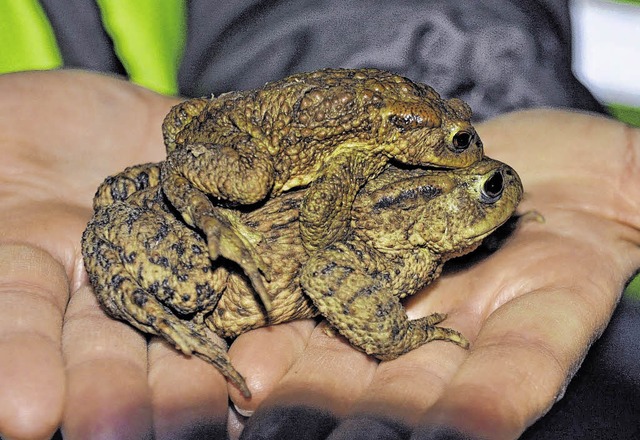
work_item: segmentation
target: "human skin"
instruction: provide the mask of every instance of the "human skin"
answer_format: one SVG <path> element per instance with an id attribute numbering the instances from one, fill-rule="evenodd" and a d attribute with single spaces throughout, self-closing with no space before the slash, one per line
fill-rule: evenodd
<path id="1" fill-rule="evenodd" d="M 15 73 L 0 77 L 0 297 L 0 435 L 4 439 L 47 439 L 61 425 L 66 439 L 174 438 L 195 426 L 221 427 L 228 417 L 228 395 L 241 410 L 261 412 L 278 406 L 304 404 L 326 409 L 341 417 L 362 413 L 385 414 L 410 425 L 443 424 L 490 438 L 515 438 L 546 411 L 559 396 L 589 347 L 609 321 L 625 282 L 640 265 L 640 132 L 605 118 L 555 110 L 537 110 L 506 115 L 478 126 L 488 154 L 515 167 L 527 191 L 518 211 L 538 210 L 545 222 L 524 221 L 500 251 L 464 271 L 446 275 L 407 303 L 411 318 L 437 311 L 449 312 L 446 325 L 460 330 L 472 343 L 469 351 L 441 342 L 430 343 L 393 361 L 378 363 L 309 320 L 260 329 L 242 335 L 231 345 L 230 358 L 247 380 L 254 397 L 248 401 L 211 366 L 197 358 L 186 358 L 158 339 L 147 340 L 131 327 L 108 318 L 99 308 L 87 283 L 80 253 L 80 236 L 91 213 L 91 197 L 103 178 L 133 164 L 164 159 L 160 123 L 175 100 L 157 95 L 117 79 L 78 71 Z M 242 428 L 233 422 L 234 436 Z"/>

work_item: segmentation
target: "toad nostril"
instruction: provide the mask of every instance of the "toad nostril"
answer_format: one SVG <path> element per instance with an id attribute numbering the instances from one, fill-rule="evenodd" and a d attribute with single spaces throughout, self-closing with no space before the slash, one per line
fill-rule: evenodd
<path id="1" fill-rule="evenodd" d="M 469 147 L 471 143 L 473 138 L 472 134 L 466 131 L 458 131 L 453 137 L 452 142 L 455 149 L 459 151 L 465 150 Z"/>
<path id="2" fill-rule="evenodd" d="M 482 201 L 486 203 L 493 203 L 498 200 L 501 196 L 504 188 L 504 179 L 501 171 L 495 171 L 493 175 L 484 182 L 481 193 Z"/>

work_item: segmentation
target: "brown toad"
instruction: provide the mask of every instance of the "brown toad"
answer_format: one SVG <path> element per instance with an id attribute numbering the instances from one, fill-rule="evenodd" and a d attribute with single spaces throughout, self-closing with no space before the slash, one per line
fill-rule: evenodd
<path id="1" fill-rule="evenodd" d="M 442 339 L 467 347 L 467 340 L 454 330 L 437 326 L 446 316 L 438 313 L 410 321 L 399 300 L 413 294 L 438 276 L 444 261 L 474 249 L 483 239 L 511 216 L 522 195 L 522 186 L 516 173 L 508 165 L 486 158 L 467 168 L 454 170 L 401 169 L 389 167 L 361 188 L 354 200 L 350 222 L 341 238 L 308 256 L 299 230 L 300 210 L 304 200 L 304 190 L 293 191 L 272 199 L 254 211 L 226 210 L 233 226 L 242 233 L 250 231 L 245 237 L 271 268 L 273 280 L 265 286 L 272 299 L 272 309 L 267 313 L 242 268 L 227 260 L 211 261 L 204 236 L 184 223 L 166 202 L 160 187 L 160 164 L 139 165 L 106 180 L 99 189 L 95 201 L 95 214 L 84 233 L 82 246 L 86 267 L 99 302 L 112 316 L 126 321 L 142 331 L 162 336 L 186 354 L 194 354 L 211 362 L 246 395 L 250 394 L 242 377 L 231 365 L 224 349 L 206 336 L 208 329 L 223 337 L 233 337 L 252 328 L 321 315 L 354 346 L 382 360 L 392 359 L 431 340 Z"/>
<path id="2" fill-rule="evenodd" d="M 434 165 L 450 168 L 466 167 L 480 160 L 483 154 L 482 144 L 470 122 L 471 110 L 459 99 L 444 100 L 430 87 L 387 72 L 373 69 L 327 69 L 309 73 L 297 74 L 255 90 L 226 93 L 215 98 L 199 98 L 186 101 L 173 108 L 164 120 L 163 129 L 168 158 L 162 165 L 161 184 L 166 196 L 188 224 L 204 232 L 212 260 L 221 255 L 241 265 L 268 308 L 270 300 L 265 293 L 261 272 L 269 279 L 268 271 L 263 261 L 251 248 L 250 242 L 230 226 L 231 221 L 220 205 L 252 205 L 296 187 L 310 185 L 301 206 L 300 226 L 305 247 L 309 250 L 321 248 L 346 234 L 351 206 L 358 190 L 390 160 L 413 165 Z"/>

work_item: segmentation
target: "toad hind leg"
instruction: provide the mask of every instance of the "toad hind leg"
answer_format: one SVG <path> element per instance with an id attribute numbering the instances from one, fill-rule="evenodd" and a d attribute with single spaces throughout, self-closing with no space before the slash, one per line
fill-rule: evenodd
<path id="1" fill-rule="evenodd" d="M 358 263 L 359 259 L 355 249 L 342 243 L 337 243 L 310 259 L 303 271 L 301 281 L 304 291 L 312 300 L 322 315 L 354 346 L 382 360 L 391 360 L 428 342 L 435 340 L 442 340 L 452 342 L 464 348 L 468 347 L 469 343 L 463 335 L 454 330 L 436 325 L 446 318 L 445 314 L 436 314 L 413 320 L 409 320 L 397 295 L 394 295 L 389 284 L 377 278 L 384 275 L 376 275 L 369 273 Z"/>
<path id="2" fill-rule="evenodd" d="M 242 375 L 233 367 L 225 349 L 204 336 L 204 327 L 197 331 L 184 324 L 169 313 L 165 309 L 156 299 L 140 289 L 123 291 L 122 300 L 125 310 L 135 310 L 135 319 L 141 322 L 144 326 L 153 328 L 154 332 L 163 337 L 186 355 L 195 355 L 212 364 L 235 386 L 240 390 L 244 397 L 249 398 L 251 394 Z"/>
<path id="3" fill-rule="evenodd" d="M 141 331 L 163 337 L 186 355 L 195 355 L 211 363 L 246 396 L 251 395 L 243 378 L 233 367 L 226 353 L 226 348 L 217 344 L 206 336 L 203 325 L 194 319 L 185 323 L 138 282 L 136 277 L 145 267 L 131 267 L 131 259 L 144 250 L 133 248 L 124 249 L 113 241 L 114 230 L 104 230 L 105 223 L 112 219 L 109 215 L 112 211 L 125 205 L 117 204 L 107 210 L 101 210 L 89 223 L 83 235 L 82 244 L 85 263 L 95 295 L 103 308 L 113 317 L 125 321 Z M 185 306 L 184 313 L 198 313 L 199 309 L 175 301 L 177 297 L 165 297 L 165 300 L 179 310 Z M 118 217 L 128 228 L 127 217 L 122 215 Z M 146 267 L 147 272 L 154 273 L 154 267 Z M 203 300 L 215 298 L 200 298 L 199 303 Z M 194 262 L 187 259 L 186 264 Z M 166 286 L 171 290 L 171 284 Z"/>
<path id="4" fill-rule="evenodd" d="M 154 297 L 140 287 L 123 267 L 114 274 L 103 274 L 106 279 L 93 284 L 96 295 L 99 301 L 112 316 L 126 321 L 141 331 L 157 335 L 163 337 L 186 355 L 195 355 L 213 364 L 232 384 L 238 388 L 245 397 L 252 396 L 244 379 L 233 366 L 227 355 L 225 347 L 221 347 L 206 337 L 203 329 L 195 329 L 181 321 Z M 116 251 L 105 244 L 102 250 L 103 256 L 117 262 L 118 255 Z"/>

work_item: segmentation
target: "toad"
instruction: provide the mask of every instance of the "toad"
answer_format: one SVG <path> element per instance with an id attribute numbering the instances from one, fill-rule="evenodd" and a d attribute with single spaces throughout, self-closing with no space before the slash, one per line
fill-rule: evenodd
<path id="1" fill-rule="evenodd" d="M 459 332 L 439 325 L 447 316 L 439 312 L 419 319 L 408 319 L 400 300 L 415 293 L 438 276 L 445 261 L 470 251 L 512 215 L 522 195 L 522 186 L 515 171 L 501 162 L 486 158 L 469 167 L 453 170 L 401 169 L 388 165 L 381 174 L 367 182 L 355 196 L 344 235 L 310 254 L 305 248 L 299 226 L 306 190 L 291 191 L 270 200 L 262 206 L 251 210 L 224 208 L 230 223 L 271 268 L 273 279 L 264 285 L 273 302 L 268 313 L 243 268 L 227 260 L 210 258 L 205 234 L 184 222 L 166 200 L 161 187 L 161 163 L 135 166 L 107 179 L 99 188 L 94 203 L 95 212 L 81 240 L 85 265 L 99 302 L 111 316 L 125 321 L 144 332 L 162 336 L 187 355 L 194 354 L 214 364 L 245 396 L 251 396 L 244 380 L 231 364 L 225 350 L 207 334 L 230 338 L 257 327 L 317 316 L 325 317 L 330 327 L 344 336 L 353 346 L 381 360 L 389 360 L 432 340 L 445 340 L 467 348 L 469 342 Z"/>
<path id="2" fill-rule="evenodd" d="M 309 251 L 319 249 L 343 237 L 347 230 L 352 204 L 358 190 L 391 160 L 412 165 L 432 165 L 451 168 L 466 167 L 480 160 L 483 154 L 482 144 L 470 121 L 471 111 L 464 102 L 456 98 L 444 100 L 430 87 L 388 72 L 374 69 L 326 69 L 308 73 L 296 74 L 254 90 L 226 93 L 217 97 L 192 99 L 175 106 L 164 119 L 163 132 L 167 150 L 167 159 L 162 165 L 161 184 L 166 196 L 187 224 L 204 232 L 211 258 L 225 257 L 239 264 L 250 278 L 267 308 L 271 305 L 262 280 L 270 277 L 268 267 L 241 232 L 234 229 L 232 220 L 221 206 L 254 205 L 296 187 L 309 186 L 300 207 L 300 227 L 305 248 Z"/>

